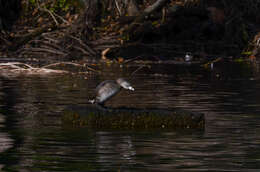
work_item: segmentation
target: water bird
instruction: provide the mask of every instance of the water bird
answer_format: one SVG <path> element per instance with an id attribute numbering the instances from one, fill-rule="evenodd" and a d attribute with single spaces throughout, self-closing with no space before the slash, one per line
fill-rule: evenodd
<path id="1" fill-rule="evenodd" d="M 186 62 L 190 62 L 193 58 L 192 54 L 190 53 L 192 52 L 187 52 L 185 56 L 185 59 L 184 59 Z"/>
<path id="2" fill-rule="evenodd" d="M 102 82 L 97 86 L 95 90 L 96 94 L 96 95 L 95 99 L 89 101 L 90 103 L 95 104 L 101 105 L 103 106 L 105 102 L 112 98 L 114 96 L 118 93 L 120 92 L 121 88 L 123 88 L 129 90 L 134 91 L 134 89 L 128 81 L 127 81 L 123 78 L 119 78 L 115 80 L 107 80 Z"/>

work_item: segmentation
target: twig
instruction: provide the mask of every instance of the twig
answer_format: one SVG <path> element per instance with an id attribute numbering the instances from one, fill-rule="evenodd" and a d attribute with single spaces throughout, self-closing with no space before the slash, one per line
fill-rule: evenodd
<path id="1" fill-rule="evenodd" d="M 84 51 L 86 50 L 80 47 L 74 46 L 72 46 L 73 48 L 79 50 L 85 55 L 89 56 L 91 54 L 89 53 L 86 51 Z"/>
<path id="2" fill-rule="evenodd" d="M 18 62 L 10 62 L 6 63 L 0 63 L 0 66 L 10 66 L 15 68 L 24 69 L 19 66 L 16 65 L 23 65 L 31 69 L 33 69 L 33 67 L 27 64 Z"/>
<path id="3" fill-rule="evenodd" d="M 104 37 L 101 39 L 96 40 L 91 42 L 91 45 L 95 45 L 93 46 L 98 45 L 98 46 L 101 45 L 108 44 L 109 45 L 113 44 L 118 45 L 120 41 L 117 39 L 119 37 L 114 37 L 108 36 L 110 37 Z"/>
<path id="4" fill-rule="evenodd" d="M 43 35 L 45 39 L 51 42 L 53 42 L 57 44 L 59 43 L 59 41 L 54 39 L 47 36 L 45 36 Z"/>
<path id="5" fill-rule="evenodd" d="M 107 59 L 106 55 L 110 50 L 110 48 L 107 48 L 101 52 L 102 57 L 100 58 L 104 59 Z"/>
<path id="6" fill-rule="evenodd" d="M 69 35 L 69 37 L 76 40 L 89 51 L 92 55 L 96 55 L 98 53 L 95 52 L 88 46 L 84 43 L 83 42 L 83 41 L 71 35 Z"/>
<path id="7" fill-rule="evenodd" d="M 59 15 L 53 12 L 53 16 L 54 15 L 62 20 L 64 23 L 69 24 L 71 24 L 69 22 Z"/>
<path id="8" fill-rule="evenodd" d="M 130 76 L 132 77 L 135 73 L 147 65 L 143 65 L 138 68 L 133 72 L 132 72 Z"/>
<path id="9" fill-rule="evenodd" d="M 111 48 L 109 49 L 120 47 L 120 45 L 99 45 L 94 48 L 96 52 L 97 51 L 103 51 L 104 49 Z"/>
<path id="10" fill-rule="evenodd" d="M 69 24 L 69 22 L 57 14 L 53 12 L 52 12 L 46 8 L 44 8 L 40 7 L 40 5 L 38 1 L 37 0 L 38 7 L 40 10 L 48 12 L 53 19 L 56 25 L 58 26 L 59 24 L 55 17 L 55 16 L 62 20 L 64 23 Z"/>
<path id="11" fill-rule="evenodd" d="M 40 47 L 43 48 L 55 50 L 60 50 L 61 52 L 65 49 L 60 48 L 62 47 L 57 46 L 54 44 L 49 44 L 45 42 L 42 41 L 42 45 L 41 43 Z"/>
<path id="12" fill-rule="evenodd" d="M 120 17 L 121 15 L 121 11 L 119 6 L 117 0 L 115 0 L 115 3 L 118 10 Z"/>
<path id="13" fill-rule="evenodd" d="M 147 7 L 144 11 L 144 12 L 148 14 L 152 13 L 152 12 L 157 10 L 158 9 L 162 8 L 168 1 L 169 0 L 157 0 L 155 3 L 150 6 Z"/>
<path id="14" fill-rule="evenodd" d="M 57 54 L 61 55 L 66 56 L 67 54 L 60 51 L 50 49 L 40 48 L 24 48 L 24 50 L 36 51 L 37 53 L 37 51 L 40 52 L 49 52 L 50 53 Z"/>
<path id="15" fill-rule="evenodd" d="M 0 69 L 1 73 L 0 74 L 2 75 L 16 73 L 14 74 L 19 74 L 23 73 L 32 75 L 33 74 L 43 74 L 60 73 L 68 73 L 68 71 L 62 70 L 58 70 L 42 68 L 35 68 L 27 64 L 18 62 L 10 62 L 6 63 L 0 63 Z M 22 66 L 17 66 L 19 65 L 24 65 Z M 5 68 L 8 67 L 10 67 L 9 68 Z M 11 67 L 11 70 L 10 68 Z M 26 67 L 28 68 L 25 68 Z"/>
<path id="16" fill-rule="evenodd" d="M 125 61 L 124 62 L 123 64 L 126 64 L 135 60 L 143 57 L 144 56 L 138 56 L 133 58 L 132 58 Z"/>
<path id="17" fill-rule="evenodd" d="M 48 12 L 53 19 L 56 25 L 58 26 L 59 24 L 55 17 L 54 16 L 51 11 L 45 8 L 41 8 L 38 0 L 36 1 L 37 3 L 38 9 L 42 10 L 43 11 Z"/>
<path id="18" fill-rule="evenodd" d="M 41 8 L 39 5 L 38 7 L 39 9 L 44 11 L 48 12 L 53 19 L 56 25 L 58 26 L 59 24 L 55 17 L 52 13 L 51 11 L 46 8 Z"/>
<path id="19" fill-rule="evenodd" d="M 76 63 L 70 62 L 59 62 L 57 63 L 50 64 L 48 65 L 42 66 L 42 68 L 46 68 L 54 66 L 62 65 L 67 64 L 76 66 L 80 67 L 84 67 L 84 66 Z"/>
<path id="20" fill-rule="evenodd" d="M 39 70 L 35 72 L 39 72 L 40 74 L 40 72 L 49 73 L 68 73 L 68 71 L 62 70 L 57 70 L 42 68 L 36 68 Z"/>
<path id="21" fill-rule="evenodd" d="M 59 63 L 55 63 L 43 66 L 42 68 L 47 68 L 52 66 L 56 66 L 64 64 L 74 65 L 75 66 L 81 67 L 85 67 L 90 70 L 95 72 L 99 72 L 98 71 L 90 67 L 85 65 L 81 65 L 76 63 L 70 62 L 57 62 Z"/>

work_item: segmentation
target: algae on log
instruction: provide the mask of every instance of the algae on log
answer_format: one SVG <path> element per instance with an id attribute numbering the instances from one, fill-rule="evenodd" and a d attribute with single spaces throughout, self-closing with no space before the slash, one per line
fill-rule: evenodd
<path id="1" fill-rule="evenodd" d="M 109 108 L 105 109 L 99 108 L 94 105 L 85 107 L 72 107 L 64 111 L 63 118 L 63 122 L 66 126 L 66 124 L 76 126 L 85 126 L 90 128 L 99 129 L 184 129 L 188 128 L 197 129 L 203 129 L 205 125 L 205 119 L 204 114 L 198 113 L 177 109 L 172 110 L 160 109 L 147 109 L 125 108 Z"/>

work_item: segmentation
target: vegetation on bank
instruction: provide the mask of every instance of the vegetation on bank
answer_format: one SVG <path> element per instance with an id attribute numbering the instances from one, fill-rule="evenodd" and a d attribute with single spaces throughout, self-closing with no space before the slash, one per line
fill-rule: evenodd
<path id="1" fill-rule="evenodd" d="M 0 57 L 13 57 L 43 59 L 56 61 L 100 59 L 98 58 L 113 58 L 121 61 L 127 58 L 133 58 L 138 56 L 150 60 L 175 60 L 184 56 L 186 52 L 190 52 L 199 60 L 214 57 L 244 56 L 254 58 L 257 56 L 258 52 L 259 34 L 258 35 L 260 17 L 258 12 L 260 7 L 260 2 L 256 0 L 238 0 L 234 1 L 226 0 L 221 1 L 213 0 L 190 0 L 186 1 L 178 0 L 101 0 L 22 0 L 19 9 L 18 0 L 6 1 L 0 0 L 0 8 L 7 7 L 0 14 L 0 18 L 2 22 L 0 37 Z M 7 10 L 12 11 L 12 5 L 20 11 L 18 21 L 15 16 L 9 21 L 16 21 L 15 24 L 5 22 L 6 19 L 9 14 Z"/>

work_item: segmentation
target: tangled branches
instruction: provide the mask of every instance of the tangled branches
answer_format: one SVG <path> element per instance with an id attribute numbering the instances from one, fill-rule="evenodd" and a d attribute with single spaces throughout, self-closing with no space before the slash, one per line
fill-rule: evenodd
<path id="1" fill-rule="evenodd" d="M 73 73 L 73 72 L 67 70 L 55 69 L 51 69 L 51 67 L 70 65 L 75 67 L 79 69 L 84 68 L 86 68 L 86 72 L 80 72 L 85 74 L 90 72 L 98 72 L 98 71 L 86 65 L 82 65 L 70 62 L 63 62 L 55 63 L 47 65 L 40 67 L 34 67 L 28 64 L 19 62 L 9 62 L 7 63 L 0 63 L 0 76 L 8 77 L 12 76 L 13 77 L 24 75 L 29 76 L 46 76 L 50 75 L 61 74 L 61 75 Z"/>

